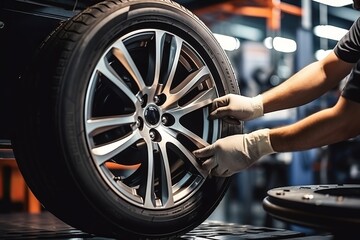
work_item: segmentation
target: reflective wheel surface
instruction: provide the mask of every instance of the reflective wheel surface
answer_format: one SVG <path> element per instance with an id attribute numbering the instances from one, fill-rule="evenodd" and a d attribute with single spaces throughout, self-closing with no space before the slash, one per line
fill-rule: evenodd
<path id="1" fill-rule="evenodd" d="M 207 172 L 202 169 L 191 152 L 196 149 L 205 146 L 219 138 L 220 125 L 218 120 L 208 121 L 209 106 L 214 98 L 218 96 L 217 89 L 210 71 L 198 52 L 189 45 L 184 39 L 169 32 L 157 29 L 142 29 L 127 34 L 119 39 L 108 48 L 97 64 L 91 78 L 86 98 L 85 126 L 87 139 L 95 164 L 105 180 L 121 197 L 134 204 L 149 209 L 170 208 L 188 199 L 201 185 L 207 176 Z"/>

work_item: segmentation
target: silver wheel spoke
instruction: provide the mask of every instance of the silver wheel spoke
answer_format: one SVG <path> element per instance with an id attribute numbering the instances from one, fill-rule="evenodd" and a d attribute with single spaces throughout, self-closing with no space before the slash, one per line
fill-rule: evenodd
<path id="1" fill-rule="evenodd" d="M 199 148 L 201 148 L 209 145 L 210 144 L 203 139 L 197 135 L 190 131 L 179 123 L 172 125 L 171 129 L 177 132 L 181 132 L 181 134 L 185 136 L 190 140 Z"/>
<path id="2" fill-rule="evenodd" d="M 175 74 L 179 60 L 183 42 L 183 40 L 178 37 L 173 37 L 171 44 L 169 62 L 169 68 L 165 70 L 167 74 L 167 79 L 166 84 L 164 88 L 164 93 L 169 95 L 171 86 L 172 85 Z"/>
<path id="3" fill-rule="evenodd" d="M 126 149 L 140 139 L 141 139 L 141 136 L 138 130 L 136 130 L 129 135 L 121 139 L 114 142 L 97 147 L 92 148 L 91 151 L 94 155 L 96 162 L 98 166 L 102 165 L 105 162 L 121 152 Z"/>
<path id="4" fill-rule="evenodd" d="M 146 87 L 146 86 L 142 77 L 139 71 L 132 58 L 127 49 L 123 43 L 121 39 L 114 44 L 113 53 L 120 62 L 126 69 L 132 77 L 136 83 L 140 91 L 143 91 Z"/>
<path id="5" fill-rule="evenodd" d="M 204 77 L 208 77 L 210 72 L 209 73 L 209 69 L 205 66 L 192 73 L 177 86 L 168 93 L 164 93 L 168 96 L 167 100 L 163 106 L 165 109 L 169 106 L 171 106 L 184 96 L 191 90 L 197 86 L 200 82 L 204 80 Z"/>
<path id="6" fill-rule="evenodd" d="M 107 117 L 96 119 L 90 119 L 86 121 L 86 129 L 87 135 L 95 135 L 109 130 L 115 127 L 117 127 L 123 125 L 129 125 L 133 123 L 135 123 L 135 114 L 131 114 L 133 115 L 123 116 L 119 116 Z"/>
<path id="7" fill-rule="evenodd" d="M 164 31 L 156 31 L 155 34 L 155 53 L 156 51 L 155 60 L 154 79 L 154 80 L 151 87 L 148 91 L 149 97 L 151 99 L 153 99 L 158 89 L 159 79 L 160 77 L 161 65 L 163 58 L 164 46 L 165 36 L 166 36 Z"/>
<path id="8" fill-rule="evenodd" d="M 166 148 L 166 143 L 162 140 L 159 144 L 163 167 L 162 170 L 161 183 L 162 191 L 162 197 L 161 199 L 164 207 L 172 207 L 174 204 L 174 200 L 172 186 L 172 179 L 168 156 Z"/>
<path id="9" fill-rule="evenodd" d="M 171 114 L 176 120 L 174 124 L 170 128 L 176 132 L 180 132 L 187 137 L 199 148 L 209 145 L 210 144 L 200 137 L 189 130 L 184 126 L 180 124 L 180 118 L 196 110 L 201 109 L 212 103 L 212 101 L 216 96 L 216 91 L 214 87 L 209 90 L 202 92 L 195 97 L 190 103 L 184 106 L 175 108 L 176 109 L 170 109 L 167 113 Z M 203 117 L 204 125 L 209 128 L 209 121 L 206 116 Z"/>
<path id="10" fill-rule="evenodd" d="M 155 168 L 154 163 L 154 157 L 153 153 L 154 149 L 152 142 L 148 142 L 147 144 L 148 148 L 148 162 L 147 177 L 146 186 L 144 203 L 144 207 L 149 208 L 155 208 L 156 204 L 155 202 L 154 189 L 154 172 Z"/>
<path id="11" fill-rule="evenodd" d="M 180 142 L 176 139 L 178 132 L 171 129 L 164 129 L 164 131 L 162 131 L 162 135 L 164 139 L 166 139 L 167 142 L 171 142 L 176 148 L 178 148 L 192 164 L 202 176 L 204 178 L 206 178 L 208 174 L 207 172 L 203 170 L 196 160 L 193 154 Z M 209 144 L 207 143 L 201 139 L 200 140 L 195 134 L 194 138 L 198 138 L 197 140 L 200 142 L 203 142 L 204 146 L 206 146 Z"/>
<path id="12" fill-rule="evenodd" d="M 207 172 L 203 169 L 201 167 L 196 160 L 196 159 L 190 151 L 184 146 L 179 142 L 178 141 L 174 141 L 175 145 L 186 157 L 192 164 L 197 170 L 204 179 L 208 176 L 208 172 Z"/>
<path id="13" fill-rule="evenodd" d="M 104 75 L 116 86 L 125 94 L 129 97 L 129 98 L 134 104 L 136 103 L 138 99 L 136 97 L 131 91 L 128 87 L 118 75 L 111 69 L 108 67 L 110 66 L 106 58 L 102 58 L 99 62 L 96 69 L 98 71 Z"/>
<path id="14" fill-rule="evenodd" d="M 212 103 L 212 101 L 217 97 L 215 87 L 200 93 L 191 101 L 187 105 L 170 109 L 167 112 L 175 117 L 175 119 L 179 119 L 183 116 L 192 112 L 196 110 L 201 109 Z"/>

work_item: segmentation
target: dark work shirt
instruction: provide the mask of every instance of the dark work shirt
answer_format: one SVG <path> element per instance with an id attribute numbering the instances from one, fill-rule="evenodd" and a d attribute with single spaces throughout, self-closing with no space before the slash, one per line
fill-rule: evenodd
<path id="1" fill-rule="evenodd" d="M 351 72 L 348 79 L 346 84 L 342 92 L 342 96 L 347 99 L 358 102 L 360 103 L 360 17 L 354 23 L 347 34 L 340 40 L 334 49 L 335 54 L 341 59 L 346 62 L 352 63 L 356 63 Z"/>

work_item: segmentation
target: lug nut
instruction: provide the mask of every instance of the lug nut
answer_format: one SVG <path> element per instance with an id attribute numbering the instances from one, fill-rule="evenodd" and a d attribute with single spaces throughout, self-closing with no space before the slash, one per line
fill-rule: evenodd
<path id="1" fill-rule="evenodd" d="M 159 106 L 163 104 L 164 104 L 164 103 L 166 100 L 166 96 L 163 94 L 158 94 L 160 95 L 155 95 L 153 99 L 154 103 Z"/>
<path id="2" fill-rule="evenodd" d="M 150 130 L 149 134 L 150 138 L 152 141 L 155 140 L 156 136 L 156 133 L 152 130 Z"/>
<path id="3" fill-rule="evenodd" d="M 138 95 L 137 98 L 140 103 L 141 107 L 145 107 L 147 103 L 147 95 L 146 94 L 144 95 Z"/>
<path id="4" fill-rule="evenodd" d="M 138 129 L 141 125 L 140 119 L 137 119 L 136 122 L 136 126 Z"/>
<path id="5" fill-rule="evenodd" d="M 154 96 L 154 100 L 155 104 L 157 104 L 161 101 L 160 100 L 159 96 Z"/>
<path id="6" fill-rule="evenodd" d="M 165 126 L 170 126 L 174 124 L 175 124 L 175 119 L 171 114 L 165 113 L 161 116 L 161 123 Z"/>
<path id="7" fill-rule="evenodd" d="M 162 116 L 161 121 L 163 125 L 166 125 L 168 122 L 168 118 L 166 116 Z"/>
<path id="8" fill-rule="evenodd" d="M 138 118 L 133 125 L 132 123 L 131 126 L 131 127 L 133 130 L 138 129 L 142 130 L 143 126 L 143 120 L 140 118 Z"/>

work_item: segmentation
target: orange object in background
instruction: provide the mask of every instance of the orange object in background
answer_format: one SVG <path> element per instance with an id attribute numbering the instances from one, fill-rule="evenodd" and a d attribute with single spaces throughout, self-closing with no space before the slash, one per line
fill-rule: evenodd
<path id="1" fill-rule="evenodd" d="M 0 204 L 3 204 L 6 209 L 7 212 L 12 210 L 10 206 L 21 205 L 21 210 L 31 213 L 40 213 L 42 208 L 40 202 L 36 198 L 31 191 L 27 186 L 21 174 L 15 159 L 13 158 L 0 158 Z M 5 151 L 4 149 L 0 149 L 0 151 Z"/>
<path id="2" fill-rule="evenodd" d="M 6 149 L 0 148 L 0 213 L 3 211 L 9 212 L 14 211 L 24 211 L 35 214 L 42 212 L 42 207 L 40 203 L 28 187 L 25 182 L 16 162 L 15 158 L 7 156 L 12 155 L 12 149 Z M 126 170 L 134 170 L 138 168 L 140 164 L 128 166 L 124 165 L 117 164 L 109 162 L 105 164 L 109 169 Z"/>
<path id="3" fill-rule="evenodd" d="M 236 15 L 265 18 L 266 20 L 266 24 L 268 29 L 278 31 L 281 27 L 281 13 L 284 13 L 297 16 L 302 16 L 302 8 L 298 6 L 280 1 L 281 0 L 255 0 L 251 1 L 239 0 L 227 0 L 201 8 L 192 10 L 198 16 L 211 13 L 218 13 L 214 15 L 222 19 L 227 16 Z"/>

